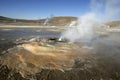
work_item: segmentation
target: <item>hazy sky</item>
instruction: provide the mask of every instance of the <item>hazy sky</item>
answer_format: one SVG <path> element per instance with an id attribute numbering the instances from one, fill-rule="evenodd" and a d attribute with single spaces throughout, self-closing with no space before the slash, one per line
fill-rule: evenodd
<path id="1" fill-rule="evenodd" d="M 5 16 L 15 18 L 31 19 L 36 19 L 48 17 L 51 15 L 60 16 L 76 16 L 78 17 L 90 11 L 90 0 L 0 0 L 0 16 Z"/>

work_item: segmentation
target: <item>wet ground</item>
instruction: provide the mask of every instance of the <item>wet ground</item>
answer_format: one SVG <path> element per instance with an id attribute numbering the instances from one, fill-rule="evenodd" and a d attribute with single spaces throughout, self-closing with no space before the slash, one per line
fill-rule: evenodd
<path id="1" fill-rule="evenodd" d="M 52 38 L 56 37 L 59 37 L 60 36 L 60 32 L 50 31 L 47 30 L 43 28 L 42 29 L 36 28 L 38 29 L 34 28 L 36 29 L 31 28 L 33 29 L 29 28 L 31 29 L 28 28 L 18 29 L 4 28 L 6 29 L 3 28 L 1 29 L 0 30 L 0 52 L 4 51 L 5 50 L 14 46 L 15 45 L 15 41 L 17 40 L 21 40 L 19 41 L 24 40 L 29 40 L 31 38 L 38 36 L 42 38 L 49 38 L 54 37 Z"/>
<path id="2" fill-rule="evenodd" d="M 25 78 L 27 73 L 37 74 L 32 77 L 32 79 L 29 75 L 28 80 L 38 80 L 120 80 L 120 32 L 118 31 L 112 31 L 112 28 L 111 30 L 107 30 L 98 34 L 94 36 L 92 40 L 88 42 L 78 42 L 74 43 L 64 42 L 55 42 L 54 44 L 50 44 L 53 42 L 47 42 L 44 44 L 38 43 L 40 42 L 28 43 L 22 44 L 22 48 L 16 47 L 18 48 L 11 48 L 14 50 L 10 50 L 9 54 L 4 55 L 3 53 L 1 56 L 4 63 L 6 65 L 10 68 L 16 68 L 16 69 L 25 71 L 25 73 L 23 72 L 20 73 L 24 73 L 23 75 Z M 17 45 L 15 42 L 16 40 L 20 41 L 25 40 L 23 39 L 28 40 L 34 37 L 39 35 L 42 38 L 46 39 L 58 37 L 60 36 L 60 32 L 55 32 L 44 29 L 13 29 L 15 30 L 7 29 L 1 29 L 0 32 L 0 48 L 1 52 Z M 38 68 L 43 68 L 44 70 L 42 71 Z M 13 63 L 14 59 L 16 62 Z M 16 67 L 16 65 L 21 67 Z M 54 70 L 51 68 L 55 68 Z M 26 64 L 21 64 L 24 63 Z M 6 79 L 9 80 L 11 79 Z M 23 79 L 26 80 L 28 79 Z"/>

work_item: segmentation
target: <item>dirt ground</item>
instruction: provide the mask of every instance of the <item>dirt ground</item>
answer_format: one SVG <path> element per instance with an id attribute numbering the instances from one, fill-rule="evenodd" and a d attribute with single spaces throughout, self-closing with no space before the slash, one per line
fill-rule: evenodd
<path id="1" fill-rule="evenodd" d="M 4 50 L 6 51 L 1 51 L 0 62 L 1 63 L 0 68 L 0 80 L 120 80 L 120 38 L 119 36 L 120 32 L 116 31 L 109 31 L 109 30 L 104 33 L 102 32 L 100 33 L 96 36 L 89 42 L 78 42 L 72 43 L 65 41 L 61 42 L 54 40 L 49 40 L 49 38 L 43 39 L 39 41 L 26 42 L 21 44 L 17 44 L 13 43 L 14 44 Z M 6 40 L 11 40 L 11 43 L 13 40 L 9 38 Z M 4 39 L 0 38 L 2 39 L 0 40 L 5 42 Z M 18 39 L 16 36 L 15 39 L 13 38 L 14 40 Z M 1 45 L 5 45 L 3 44 L 1 43 Z M 5 33 L 4 30 L 3 33 Z"/>

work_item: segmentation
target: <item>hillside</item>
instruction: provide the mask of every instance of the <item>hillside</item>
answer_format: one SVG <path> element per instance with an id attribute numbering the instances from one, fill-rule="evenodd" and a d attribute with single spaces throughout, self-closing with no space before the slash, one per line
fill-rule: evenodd
<path id="1" fill-rule="evenodd" d="M 0 24 L 7 25 L 20 25 L 21 27 L 21 25 L 25 26 L 23 25 L 27 26 L 25 25 L 30 26 L 28 25 L 32 26 L 36 26 L 34 25 L 41 26 L 65 26 L 69 24 L 73 21 L 76 21 L 77 19 L 77 17 L 67 16 L 61 16 L 49 18 L 36 20 L 32 20 L 18 19 L 11 18 L 0 16 Z M 114 21 L 106 23 L 111 26 L 110 27 L 120 26 L 118 25 L 120 25 L 120 21 Z"/>
<path id="2" fill-rule="evenodd" d="M 116 27 L 120 26 L 120 21 L 114 21 L 107 23 L 110 27 Z"/>
<path id="3" fill-rule="evenodd" d="M 60 17 L 53 17 L 48 19 L 39 19 L 39 20 L 25 20 L 25 19 L 14 19 L 14 18 L 3 17 L 3 16 L 0 16 L 0 24 L 5 24 L 5 25 L 40 25 L 40 26 L 43 26 L 44 25 L 44 26 L 47 26 L 50 25 L 50 26 L 64 26 L 70 23 L 71 21 L 74 21 L 77 20 L 77 17 L 63 17 L 63 16 L 60 16 Z M 46 24 L 44 24 L 46 22 Z M 47 22 L 46 21 L 47 21 Z"/>
<path id="4" fill-rule="evenodd" d="M 50 25 L 54 26 L 54 25 L 58 26 L 62 26 L 70 24 L 70 22 L 78 20 L 77 19 L 77 17 L 53 17 L 53 19 L 52 17 L 48 23 Z"/>
<path id="5" fill-rule="evenodd" d="M 19 19 L 10 18 L 6 17 L 0 16 L 0 24 L 4 24 L 8 25 L 6 24 L 11 25 L 29 25 L 36 24 L 38 22 L 35 20 L 31 20 Z"/>

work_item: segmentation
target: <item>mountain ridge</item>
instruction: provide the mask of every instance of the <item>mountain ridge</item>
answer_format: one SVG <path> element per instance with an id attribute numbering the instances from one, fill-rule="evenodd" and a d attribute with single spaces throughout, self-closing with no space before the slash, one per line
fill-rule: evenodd
<path id="1" fill-rule="evenodd" d="M 3 16 L 0 16 L 0 24 L 9 25 L 19 25 L 19 26 L 23 25 L 34 26 L 34 25 L 41 26 L 64 26 L 69 25 L 72 21 L 76 21 L 79 19 L 77 17 L 71 16 L 56 16 L 49 18 L 47 18 L 35 20 L 20 19 L 11 18 Z M 118 21 L 112 21 L 107 23 L 107 25 L 110 25 L 110 27 L 119 26 L 120 26 L 120 20 Z"/>

